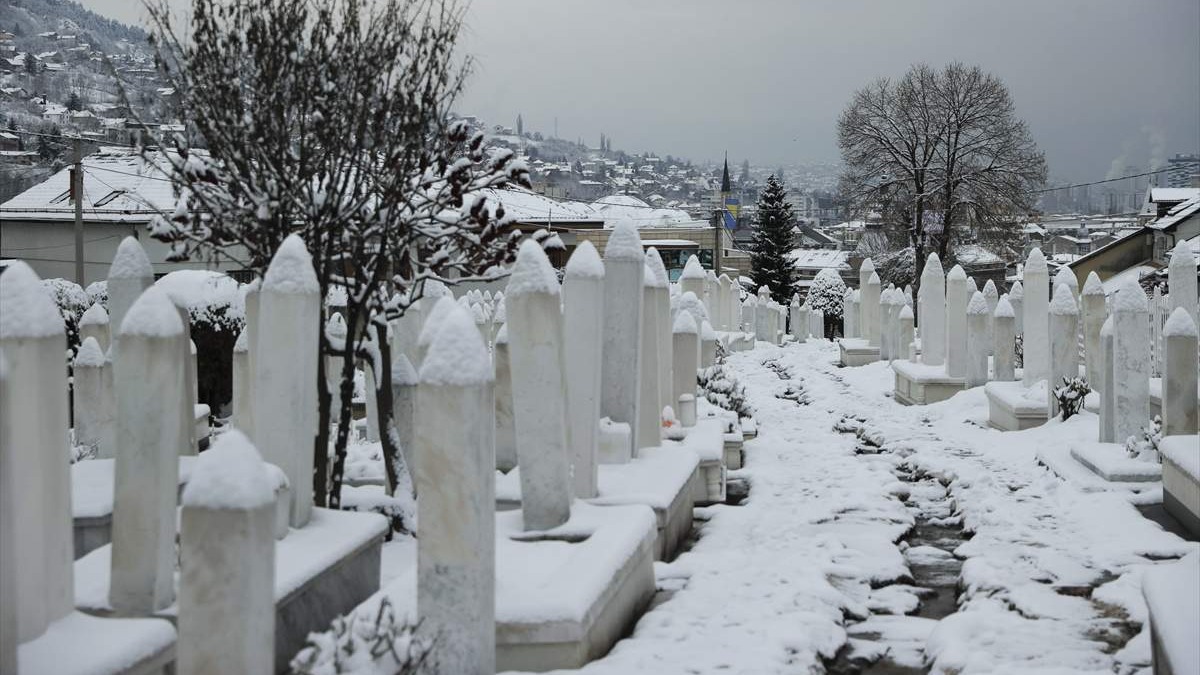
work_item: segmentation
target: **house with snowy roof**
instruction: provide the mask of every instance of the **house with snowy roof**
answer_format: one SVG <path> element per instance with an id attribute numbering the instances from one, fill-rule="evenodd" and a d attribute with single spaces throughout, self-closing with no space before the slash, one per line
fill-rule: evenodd
<path id="1" fill-rule="evenodd" d="M 1104 246 L 1095 249 L 1070 263 L 1070 267 L 1082 284 L 1090 272 L 1096 272 L 1102 281 L 1108 281 L 1119 275 L 1135 275 L 1140 279 L 1154 275 L 1168 265 L 1170 252 L 1179 241 L 1200 242 L 1200 188 L 1177 188 L 1188 193 L 1172 193 L 1171 199 L 1186 195 L 1186 200 L 1177 202 L 1160 216 L 1154 217 L 1139 228 L 1127 233 Z"/>
<path id="2" fill-rule="evenodd" d="M 149 236 L 149 224 L 156 216 L 173 213 L 177 205 L 173 187 L 159 163 L 148 161 L 125 149 L 103 148 L 98 152 L 83 159 L 82 217 L 84 233 L 84 284 L 105 279 L 119 243 L 127 236 L 134 236 L 141 241 L 158 276 L 175 270 L 202 267 L 236 273 L 240 268 L 227 262 L 211 264 L 167 262 L 168 247 Z M 74 229 L 75 207 L 70 188 L 70 168 L 65 168 L 0 205 L 0 259 L 23 259 L 43 278 L 74 278 Z"/>

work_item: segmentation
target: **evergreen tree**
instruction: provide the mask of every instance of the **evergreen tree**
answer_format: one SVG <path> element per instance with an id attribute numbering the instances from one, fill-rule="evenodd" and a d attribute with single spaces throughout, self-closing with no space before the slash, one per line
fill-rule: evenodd
<path id="1" fill-rule="evenodd" d="M 27 73 L 31 75 L 36 75 L 38 72 L 38 63 L 32 52 L 26 52 L 24 60 L 24 66 Z"/>
<path id="2" fill-rule="evenodd" d="M 756 222 L 751 248 L 752 277 L 757 286 L 768 285 L 774 301 L 787 304 L 795 290 L 794 267 L 789 255 L 794 248 L 794 217 L 792 206 L 786 201 L 786 192 L 778 179 L 772 173 L 758 199 Z"/>
<path id="3" fill-rule="evenodd" d="M 82 103 L 77 93 L 73 92 L 70 95 L 66 104 L 67 109 L 73 111 L 78 111 L 82 109 Z"/>

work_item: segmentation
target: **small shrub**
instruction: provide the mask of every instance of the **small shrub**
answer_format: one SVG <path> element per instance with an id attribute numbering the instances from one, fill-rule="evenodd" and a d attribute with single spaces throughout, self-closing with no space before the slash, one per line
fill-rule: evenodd
<path id="1" fill-rule="evenodd" d="M 1161 463 L 1161 457 L 1159 453 L 1159 443 L 1162 437 L 1162 421 L 1160 416 L 1156 415 L 1149 422 L 1148 426 L 1143 428 L 1140 436 L 1130 436 L 1126 441 L 1125 448 L 1130 457 L 1144 461 L 1156 463 Z"/>
<path id="2" fill-rule="evenodd" d="M 1076 414 L 1082 409 L 1086 395 L 1092 391 L 1085 378 L 1077 377 L 1068 379 L 1064 376 L 1062 385 L 1054 389 L 1053 394 L 1057 401 L 1062 420 L 1066 420 Z"/>
<path id="3" fill-rule="evenodd" d="M 292 675 L 408 675 L 421 672 L 429 654 L 429 642 L 415 636 L 416 626 L 397 620 L 395 610 L 388 598 L 383 596 L 373 620 L 361 616 L 356 612 L 335 619 L 329 632 L 309 634 L 305 647 L 290 662 Z"/>
<path id="4" fill-rule="evenodd" d="M 751 417 L 753 412 L 747 402 L 744 388 L 732 375 L 726 368 L 723 360 L 718 360 L 715 364 L 701 371 L 698 379 L 705 398 L 711 403 L 723 409 L 735 412 L 739 418 Z"/>

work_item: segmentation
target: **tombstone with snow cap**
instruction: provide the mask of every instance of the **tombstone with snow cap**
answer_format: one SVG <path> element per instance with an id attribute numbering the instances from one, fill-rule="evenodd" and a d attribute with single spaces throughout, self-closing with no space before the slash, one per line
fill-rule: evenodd
<path id="1" fill-rule="evenodd" d="M 930 254 L 927 258 L 921 276 L 921 293 L 922 323 L 920 327 L 922 354 L 922 362 L 933 367 L 945 364 L 946 352 L 946 281 L 940 260 L 936 254 Z"/>
<path id="2" fill-rule="evenodd" d="M 421 331 L 418 336 L 416 346 L 417 360 L 413 365 L 419 369 L 431 342 L 445 316 L 453 309 L 458 306 L 452 296 L 444 295 L 438 298 L 432 308 L 424 319 Z"/>
<path id="3" fill-rule="evenodd" d="M 97 458 L 111 458 L 115 456 L 116 438 L 116 402 L 112 379 L 112 367 L 106 360 L 100 344 L 94 336 L 89 336 L 82 341 L 73 363 L 73 401 L 75 444 L 94 448 Z"/>
<path id="4" fill-rule="evenodd" d="M 757 292 L 757 303 L 755 315 L 755 322 L 752 329 L 755 334 L 756 341 L 773 341 L 770 329 L 770 315 L 771 311 L 769 289 L 766 285 L 760 285 Z"/>
<path id="5" fill-rule="evenodd" d="M 125 314 L 117 334 L 121 352 L 114 373 L 114 387 L 117 394 L 117 448 L 114 478 L 111 579 L 108 602 L 117 613 L 127 615 L 148 615 L 168 607 L 174 600 L 177 478 L 182 439 L 179 430 L 185 422 L 177 401 L 185 382 L 185 364 L 178 359 L 185 332 L 177 310 L 164 291 L 154 288 L 147 290 Z"/>
<path id="6" fill-rule="evenodd" d="M 755 333 L 756 327 L 756 316 L 758 308 L 758 302 L 757 297 L 753 294 L 749 294 L 741 305 L 741 331 L 748 333 Z"/>
<path id="7" fill-rule="evenodd" d="M 82 344 L 89 336 L 96 339 L 102 352 L 106 352 L 110 344 L 110 318 L 108 313 L 99 302 L 93 304 L 84 312 L 79 321 L 79 338 Z"/>
<path id="8" fill-rule="evenodd" d="M 1053 299 L 1049 307 L 1050 359 L 1051 371 L 1047 389 L 1048 416 L 1052 417 L 1060 413 L 1057 399 L 1054 395 L 1054 390 L 1063 385 L 1064 379 L 1068 381 L 1078 376 L 1078 308 L 1070 284 L 1058 283 L 1055 287 Z"/>
<path id="9" fill-rule="evenodd" d="M 717 335 L 709 321 L 706 319 L 701 322 L 700 329 L 700 368 L 707 368 L 715 364 L 717 344 Z"/>
<path id="10" fill-rule="evenodd" d="M 117 342 L 117 333 L 125 314 L 141 294 L 154 283 L 154 272 L 145 251 L 136 238 L 127 236 L 120 244 L 110 267 L 107 279 L 108 305 L 111 339 L 113 343 Z"/>
<path id="11" fill-rule="evenodd" d="M 1114 362 L 1114 336 L 1113 332 L 1114 316 L 1110 314 L 1102 325 L 1100 333 L 1101 364 L 1100 379 L 1097 384 L 1099 388 L 1100 400 L 1100 418 L 1099 441 L 1103 443 L 1116 443 L 1115 407 Z"/>
<path id="12" fill-rule="evenodd" d="M 661 342 L 658 295 L 659 279 L 648 262 L 644 270 L 641 327 L 641 355 L 642 365 L 639 375 L 639 396 L 642 403 L 639 408 L 637 422 L 634 429 L 633 449 L 660 446 L 661 438 L 661 410 L 655 403 L 662 398 L 659 391 L 660 375 L 660 361 L 670 355 Z"/>
<path id="13" fill-rule="evenodd" d="M 717 320 L 719 304 L 718 294 L 719 292 L 719 284 L 718 279 L 714 271 L 710 270 L 706 270 L 705 275 L 704 294 L 701 298 L 706 309 L 707 314 L 711 317 L 713 321 Z"/>
<path id="14" fill-rule="evenodd" d="M 598 437 L 603 326 L 604 265 L 592 243 L 585 240 L 577 246 L 567 263 L 562 283 L 564 342 L 568 435 L 571 446 L 574 494 L 582 499 L 596 496 Z M 499 372 L 497 372 L 497 401 L 499 397 Z"/>
<path id="15" fill-rule="evenodd" d="M 556 275 L 539 243 L 527 238 L 521 245 L 507 285 L 509 355 L 512 375 L 513 402 L 524 521 L 526 530 L 548 530 L 563 524 L 570 517 L 571 494 L 566 414 L 561 297 Z"/>
<path id="16" fill-rule="evenodd" d="M 704 298 L 704 289 L 706 276 L 706 272 L 700 262 L 696 255 L 690 255 L 686 261 L 679 278 L 679 285 L 680 293 L 691 292 L 695 294 L 698 299 Z"/>
<path id="17" fill-rule="evenodd" d="M 947 276 L 946 287 L 947 362 L 946 372 L 951 377 L 965 378 L 967 362 L 967 337 L 966 314 L 970 295 L 968 295 L 969 285 L 968 278 L 961 266 L 956 265 Z"/>
<path id="18" fill-rule="evenodd" d="M 857 337 L 856 310 L 854 303 L 854 297 L 855 293 L 854 289 L 847 288 L 843 298 L 843 337 L 848 338 L 853 338 Z"/>
<path id="19" fill-rule="evenodd" d="M 897 358 L 901 358 L 915 363 L 916 355 L 914 344 L 915 334 L 915 325 L 914 314 L 912 306 L 905 304 L 901 309 L 898 316 L 899 332 L 899 344 L 900 352 Z"/>
<path id="20" fill-rule="evenodd" d="M 316 432 L 317 394 L 316 390 L 319 322 L 322 310 L 320 290 L 310 256 L 301 237 L 293 233 L 284 240 L 270 263 L 259 290 L 258 352 L 255 356 L 254 419 L 255 441 L 265 460 L 283 469 L 292 490 L 291 525 L 300 528 L 310 520 L 313 502 L 313 443 Z"/>
<path id="21" fill-rule="evenodd" d="M 672 325 L 670 286 L 669 278 L 659 252 L 652 246 L 645 253 L 646 264 L 655 276 L 657 282 L 654 287 L 656 327 L 660 352 L 657 371 L 659 398 L 655 408 L 655 413 L 661 421 L 662 410 L 668 406 L 674 407 L 672 400 L 672 364 L 671 351 L 672 335 L 671 331 Z M 727 306 L 725 310 L 727 315 L 732 310 Z"/>
<path id="22" fill-rule="evenodd" d="M 863 304 L 860 309 L 862 316 L 862 326 L 869 345 L 876 348 L 880 346 L 881 281 L 877 273 L 872 272 L 863 289 Z"/>
<path id="23" fill-rule="evenodd" d="M 1009 300 L 1008 294 L 1004 294 L 999 298 L 993 314 L 993 323 L 992 346 L 994 375 L 993 379 L 998 382 L 1008 382 L 1015 379 L 1015 312 Z"/>
<path id="24" fill-rule="evenodd" d="M 1163 328 L 1164 367 L 1162 389 L 1162 432 L 1164 436 L 1179 435 L 1194 435 L 1198 432 L 1197 371 L 1197 327 L 1185 306 L 1177 306 L 1172 312 Z"/>
<path id="25" fill-rule="evenodd" d="M 417 547 L 417 612 L 422 632 L 434 640 L 430 657 L 442 672 L 479 675 L 495 673 L 495 464 L 492 443 L 492 368 L 486 348 L 469 315 L 453 304 L 435 330 L 419 372 L 416 437 L 417 471 L 421 534 Z"/>
<path id="26" fill-rule="evenodd" d="M 1040 249 L 1035 247 L 1030 253 L 1024 268 L 1023 329 L 1023 381 L 1026 387 L 1030 387 L 1039 381 L 1048 379 L 1049 373 L 1049 282 L 1048 271 L 1045 259 Z"/>
<path id="27" fill-rule="evenodd" d="M 812 332 L 815 339 L 826 339 L 824 313 L 820 310 L 814 308 L 810 308 L 809 313 L 812 328 Z"/>
<path id="28" fill-rule="evenodd" d="M 511 362 L 509 348 L 508 327 L 506 322 L 500 329 L 496 336 L 493 347 L 494 385 L 494 438 L 496 469 L 506 473 L 517 466 L 518 459 L 513 401 Z"/>
<path id="29" fill-rule="evenodd" d="M 1068 266 L 1061 266 L 1052 279 L 1052 287 L 1062 284 L 1067 286 L 1074 300 L 1078 303 L 1080 291 L 1078 279 Z M 1053 292 L 1051 292 L 1051 299 L 1053 299 Z"/>
<path id="30" fill-rule="evenodd" d="M 727 331 L 732 330 L 730 316 L 730 310 L 732 305 L 730 298 L 732 291 L 732 280 L 725 274 L 721 274 L 718 279 L 718 289 L 719 301 L 717 307 L 717 321 L 715 328 L 720 331 Z"/>
<path id="31" fill-rule="evenodd" d="M 183 494 L 180 522 L 180 556 L 183 563 L 180 576 L 178 669 L 179 675 L 199 675 L 211 673 L 270 673 L 275 671 L 275 547 L 274 528 L 275 486 L 256 449 L 239 430 L 225 432 L 198 460 Z"/>
<path id="32" fill-rule="evenodd" d="M 33 270 L 22 261 L 12 262 L 0 277 L 0 350 L 6 362 L 5 395 L 0 398 L 0 423 L 3 427 L 3 443 L 0 447 L 4 468 L 4 487 L 22 515 L 7 523 L 6 541 L 0 543 L 0 564 L 18 573 L 16 588 L 6 588 L 0 604 L 15 606 L 18 620 L 17 642 L 25 642 L 41 635 L 49 624 L 69 614 L 73 608 L 73 558 L 67 437 L 68 419 L 67 386 L 63 357 L 67 347 L 63 319 Z"/>
<path id="33" fill-rule="evenodd" d="M 1134 278 L 1128 278 L 1118 288 L 1112 300 L 1113 330 L 1113 377 L 1114 441 L 1121 444 L 1131 436 L 1139 435 L 1149 421 L 1149 399 L 1150 353 L 1148 341 L 1148 311 L 1146 295 Z"/>
<path id="34" fill-rule="evenodd" d="M 694 424 L 695 392 L 696 394 L 699 345 L 699 329 L 694 318 L 690 312 L 681 309 L 677 314 L 673 327 L 673 397 L 677 404 L 676 409 L 679 413 L 679 418 L 687 426 L 688 417 L 685 408 L 690 404 L 692 412 L 691 420 Z"/>
<path id="35" fill-rule="evenodd" d="M 1102 358 L 1100 342 L 1100 331 L 1107 316 L 1106 299 L 1102 283 L 1095 272 L 1090 272 L 1086 279 L 1082 293 L 1080 297 L 1082 329 L 1084 340 L 1085 376 L 1092 389 L 1098 388 L 1101 378 L 1101 366 Z"/>
<path id="36" fill-rule="evenodd" d="M 1023 335 L 1024 317 L 1024 288 L 1022 282 L 1018 280 L 1013 283 L 1008 292 L 1010 305 L 1012 305 L 1014 313 L 1014 324 L 1016 335 Z"/>
<path id="37" fill-rule="evenodd" d="M 243 328 L 235 342 L 232 353 L 231 370 L 232 385 L 231 387 L 232 425 L 240 430 L 252 423 L 253 411 L 253 402 L 252 387 L 253 373 L 250 363 L 248 328 Z"/>
<path id="38" fill-rule="evenodd" d="M 876 274 L 876 270 L 873 262 L 869 257 L 864 259 L 860 266 L 858 273 L 859 281 L 858 288 L 863 291 L 859 308 L 860 314 L 858 325 L 860 329 L 860 336 L 869 341 L 871 331 L 870 324 L 870 320 L 866 315 L 867 311 L 866 304 L 869 300 L 866 290 L 872 276 Z"/>
<path id="39" fill-rule="evenodd" d="M 14 473 L 15 452 L 10 430 L 12 424 L 6 404 L 13 394 L 8 390 L 9 366 L 1 348 L 0 351 L 0 672 L 17 673 L 19 604 L 16 594 L 20 579 L 17 569 L 15 532 L 17 517 L 17 504 L 15 495 L 18 478 Z"/>
<path id="40" fill-rule="evenodd" d="M 332 312 L 324 328 L 327 339 L 333 348 L 335 353 L 324 356 L 326 365 L 325 372 L 327 388 L 330 394 L 331 400 L 330 406 L 332 423 L 336 425 L 342 408 L 341 399 L 343 376 L 343 367 L 345 359 L 342 355 L 342 346 L 348 336 L 348 330 L 341 312 Z"/>
<path id="41" fill-rule="evenodd" d="M 1196 325 L 1200 326 L 1200 291 L 1198 291 L 1197 270 L 1197 260 L 1192 252 L 1188 241 L 1180 238 L 1172 251 L 1171 258 L 1168 265 L 1168 280 L 1170 296 L 1170 306 L 1172 313 L 1178 308 L 1182 308 L 1189 314 Z"/>
<path id="42" fill-rule="evenodd" d="M 616 225 L 607 242 L 604 254 L 605 278 L 601 388 L 601 415 L 615 422 L 636 426 L 641 403 L 639 394 L 640 386 L 641 305 L 645 259 L 640 237 L 631 221 L 622 221 Z"/>
<path id="43" fill-rule="evenodd" d="M 972 296 L 966 311 L 967 317 L 967 325 L 966 386 L 970 388 L 985 385 L 988 380 L 988 355 L 990 344 L 988 336 L 988 304 L 985 295 L 977 290 Z"/>
<path id="44" fill-rule="evenodd" d="M 415 453 L 414 436 L 417 385 L 419 381 L 416 372 L 407 356 L 402 352 L 396 352 L 391 365 L 391 376 L 393 419 L 401 452 L 410 477 L 415 476 L 417 458 Z"/>
<path id="45" fill-rule="evenodd" d="M 987 348 L 990 355 L 993 343 L 992 336 L 994 330 L 993 317 L 1000 295 L 994 282 L 990 278 L 985 284 L 982 292 L 987 303 L 988 310 L 987 315 L 988 319 L 987 324 Z"/>
<path id="46" fill-rule="evenodd" d="M 801 302 L 798 293 L 793 294 L 789 308 L 789 323 L 791 330 L 791 334 L 798 343 L 806 343 L 809 330 L 807 310 Z"/>

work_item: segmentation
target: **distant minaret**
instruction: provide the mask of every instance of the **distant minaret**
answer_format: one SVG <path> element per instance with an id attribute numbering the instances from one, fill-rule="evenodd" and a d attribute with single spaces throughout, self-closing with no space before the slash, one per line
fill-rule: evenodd
<path id="1" fill-rule="evenodd" d="M 722 203 L 724 203 L 726 197 L 728 197 L 731 192 L 731 187 L 728 164 L 728 157 L 726 151 L 724 162 L 721 187 L 722 199 Z"/>
<path id="2" fill-rule="evenodd" d="M 720 206 L 723 225 L 726 229 L 736 229 L 740 206 L 740 200 L 732 196 L 731 183 L 729 173 L 727 152 L 726 151 L 723 168 L 722 179 L 720 191 Z"/>
<path id="3" fill-rule="evenodd" d="M 523 136 L 523 119 L 520 113 L 518 115 L 516 123 L 517 129 L 517 136 Z"/>

